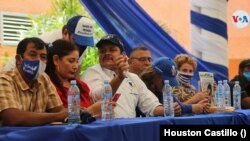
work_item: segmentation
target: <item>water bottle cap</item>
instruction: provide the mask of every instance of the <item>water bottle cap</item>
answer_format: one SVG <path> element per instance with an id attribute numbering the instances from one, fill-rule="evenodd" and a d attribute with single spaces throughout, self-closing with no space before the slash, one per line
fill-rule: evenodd
<path id="1" fill-rule="evenodd" d="M 227 83 L 227 80 L 223 80 L 223 83 Z"/>
<path id="2" fill-rule="evenodd" d="M 71 80 L 70 83 L 71 84 L 75 85 L 76 84 L 76 80 Z"/>
<path id="3" fill-rule="evenodd" d="M 218 81 L 218 83 L 222 83 L 222 81 Z"/>
<path id="4" fill-rule="evenodd" d="M 104 84 L 108 84 L 110 82 L 108 80 L 104 80 Z"/>
<path id="5" fill-rule="evenodd" d="M 235 84 L 239 84 L 239 81 L 235 81 Z"/>
<path id="6" fill-rule="evenodd" d="M 164 80 L 164 84 L 170 83 L 169 82 L 169 80 Z"/>

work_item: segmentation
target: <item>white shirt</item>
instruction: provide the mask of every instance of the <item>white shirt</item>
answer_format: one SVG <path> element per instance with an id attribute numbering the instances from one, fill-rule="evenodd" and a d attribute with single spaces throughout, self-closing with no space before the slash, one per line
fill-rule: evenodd
<path id="1" fill-rule="evenodd" d="M 148 115 L 153 116 L 154 109 L 158 106 L 161 105 L 158 100 L 156 96 L 149 90 L 148 89 L 144 83 L 136 74 L 130 73 L 129 74 L 129 78 L 125 78 L 120 85 L 117 91 L 117 92 L 121 93 L 121 95 L 116 104 L 116 106 L 114 110 L 116 119 L 117 118 L 132 118 L 136 117 L 136 114 L 135 109 L 137 105 L 144 114 Z M 104 80 L 108 80 L 110 81 L 114 78 L 115 72 L 101 67 L 99 63 L 96 65 L 91 67 L 87 69 L 85 73 L 81 78 L 83 81 L 87 83 L 90 89 L 90 94 L 92 97 L 94 101 L 100 100 L 102 95 L 102 89 L 104 81 Z"/>
<path id="2" fill-rule="evenodd" d="M 38 38 L 39 38 L 45 42 L 46 43 L 51 43 L 59 39 L 62 39 L 62 30 L 61 29 L 57 29 L 55 30 L 50 32 L 46 32 L 38 36 Z"/>

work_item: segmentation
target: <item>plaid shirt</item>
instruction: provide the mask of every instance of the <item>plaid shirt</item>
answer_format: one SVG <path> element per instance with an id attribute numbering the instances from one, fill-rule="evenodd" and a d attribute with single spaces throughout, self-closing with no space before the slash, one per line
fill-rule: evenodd
<path id="1" fill-rule="evenodd" d="M 23 79 L 17 68 L 15 68 L 10 71 L 2 73 L 0 73 L 0 112 L 6 109 L 10 108 L 14 108 L 26 111 L 39 112 L 45 112 L 49 109 L 57 107 L 62 105 L 62 103 L 58 95 L 54 86 L 47 75 L 44 73 L 40 76 L 38 77 L 37 81 L 35 81 L 31 89 Z"/>

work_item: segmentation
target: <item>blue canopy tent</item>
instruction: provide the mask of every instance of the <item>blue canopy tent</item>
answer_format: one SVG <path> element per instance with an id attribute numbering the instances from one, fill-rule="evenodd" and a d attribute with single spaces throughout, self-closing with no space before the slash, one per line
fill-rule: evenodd
<path id="1" fill-rule="evenodd" d="M 99 25 L 108 33 L 117 34 L 122 40 L 124 44 L 126 53 L 129 54 L 132 48 L 139 46 L 143 46 L 148 47 L 151 52 L 153 59 L 161 56 L 165 56 L 173 58 L 177 55 L 175 54 L 186 53 L 192 55 L 188 52 L 161 28 L 138 4 L 135 0 L 81 0 L 82 5 L 86 8 Z M 228 78 L 228 69 L 224 66 L 204 61 L 196 57 L 198 64 L 197 71 L 206 71 L 214 73 L 215 80 L 223 80 Z M 193 84 L 197 87 L 197 80 L 199 80 L 198 73 L 195 73 Z"/>

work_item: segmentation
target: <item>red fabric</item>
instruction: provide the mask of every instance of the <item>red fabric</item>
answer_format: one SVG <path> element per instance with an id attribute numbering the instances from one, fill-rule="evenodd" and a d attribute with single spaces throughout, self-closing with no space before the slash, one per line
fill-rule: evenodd
<path id="1" fill-rule="evenodd" d="M 84 93 L 81 92 L 80 95 L 80 104 L 81 108 L 86 108 L 90 106 L 91 105 L 90 98 L 89 94 L 90 90 L 86 83 L 77 78 L 76 77 L 77 84 L 80 85 L 81 85 L 82 89 L 83 87 Z M 67 92 L 69 88 L 64 87 L 64 92 L 55 85 L 57 91 L 62 101 L 65 108 L 69 107 L 68 106 L 67 97 Z"/>

